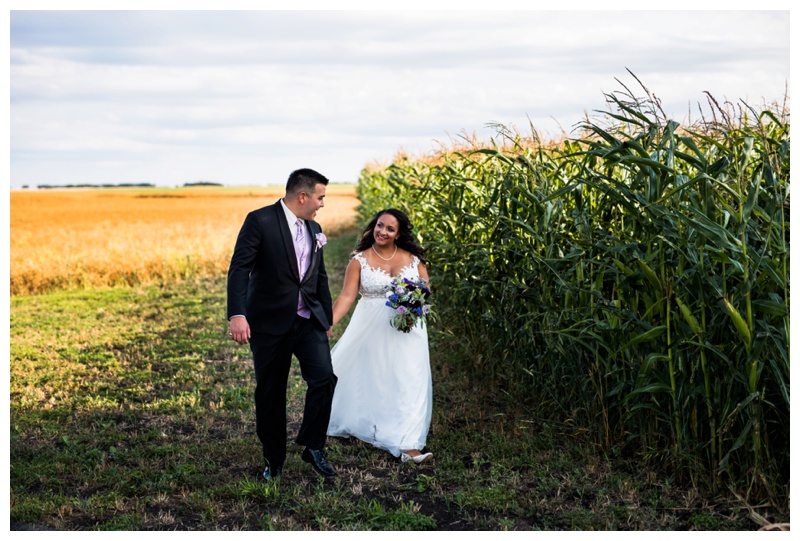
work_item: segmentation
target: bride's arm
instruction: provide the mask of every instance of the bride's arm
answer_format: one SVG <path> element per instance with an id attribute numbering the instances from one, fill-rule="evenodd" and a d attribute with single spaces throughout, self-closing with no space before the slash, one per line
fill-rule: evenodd
<path id="1" fill-rule="evenodd" d="M 426 268 L 424 264 L 420 262 L 418 266 L 418 270 L 419 276 L 427 282 L 427 286 L 430 290 L 429 276 Z"/>
<path id="2" fill-rule="evenodd" d="M 360 283 L 360 263 L 352 258 L 345 271 L 345 278 L 343 288 L 333 305 L 333 327 L 347 314 L 356 298 Z"/>

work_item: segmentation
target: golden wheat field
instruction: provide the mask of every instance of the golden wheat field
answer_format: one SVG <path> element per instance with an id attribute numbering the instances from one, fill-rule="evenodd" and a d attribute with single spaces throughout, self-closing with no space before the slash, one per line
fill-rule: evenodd
<path id="1" fill-rule="evenodd" d="M 12 191 L 10 197 L 10 295 L 36 294 L 55 289 L 155 283 L 199 277 L 222 275 L 226 272 L 240 226 L 249 211 L 277 201 L 283 194 L 283 187 L 276 186 L 264 188 L 199 188 L 83 189 Z M 325 204 L 316 217 L 326 233 L 334 233 L 353 225 L 357 201 L 354 185 L 332 185 L 328 187 Z"/>

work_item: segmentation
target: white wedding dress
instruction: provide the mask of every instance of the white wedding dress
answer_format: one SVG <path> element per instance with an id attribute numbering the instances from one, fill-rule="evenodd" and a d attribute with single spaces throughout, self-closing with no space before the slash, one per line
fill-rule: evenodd
<path id="1" fill-rule="evenodd" d="M 385 450 L 397 457 L 404 451 L 424 448 L 431 420 L 432 406 L 432 388 L 427 331 L 419 322 L 408 334 L 391 327 L 390 320 L 395 311 L 385 304 L 387 288 L 393 278 L 383 270 L 370 267 L 361 252 L 353 257 L 361 264 L 359 292 L 361 296 L 347 328 L 331 352 L 333 369 L 338 379 L 334 394 L 328 436 L 345 437 L 352 436 Z M 419 259 L 415 256 L 410 264 L 401 270 L 397 278 L 418 278 Z"/>

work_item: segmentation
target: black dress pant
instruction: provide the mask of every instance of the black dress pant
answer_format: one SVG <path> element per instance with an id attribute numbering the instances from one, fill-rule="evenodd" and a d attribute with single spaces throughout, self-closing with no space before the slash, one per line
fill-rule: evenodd
<path id="1" fill-rule="evenodd" d="M 293 354 L 297 357 L 307 388 L 302 424 L 295 441 L 299 445 L 320 451 L 324 448 L 331 409 L 332 399 L 337 380 L 333 372 L 327 334 L 316 321 L 296 316 L 289 332 L 283 335 L 274 335 L 263 333 L 251 333 L 250 345 L 253 354 L 256 382 L 255 396 L 256 416 L 256 430 L 263 447 L 263 454 L 273 468 L 282 466 L 286 457 L 287 435 L 286 400 L 287 382 Z"/>

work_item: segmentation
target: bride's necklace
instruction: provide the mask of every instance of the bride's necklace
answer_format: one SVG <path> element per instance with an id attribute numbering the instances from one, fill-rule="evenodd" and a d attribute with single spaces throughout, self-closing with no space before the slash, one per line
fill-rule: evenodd
<path id="1" fill-rule="evenodd" d="M 385 258 L 378 253 L 373 244 L 372 249 L 378 257 L 384 261 L 390 261 L 396 255 L 397 249 L 397 244 L 395 244 L 395 246 L 393 254 L 389 258 Z"/>

